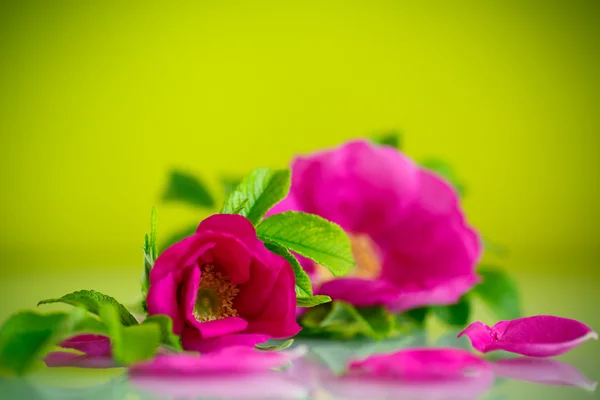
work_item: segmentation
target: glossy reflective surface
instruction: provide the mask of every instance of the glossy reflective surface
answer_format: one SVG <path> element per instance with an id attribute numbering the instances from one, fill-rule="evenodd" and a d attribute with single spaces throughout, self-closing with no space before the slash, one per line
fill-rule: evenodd
<path id="1" fill-rule="evenodd" d="M 298 345 L 308 346 L 309 352 L 282 371 L 244 374 L 210 375 L 195 377 L 183 377 L 127 376 L 127 371 L 121 368 L 95 370 L 68 368 L 40 368 L 25 379 L 5 380 L 0 383 L 0 391 L 3 399 L 106 399 L 124 400 L 137 399 L 302 399 L 394 399 L 398 398 L 419 399 L 495 399 L 514 398 L 579 399 L 594 397 L 596 387 L 595 376 L 588 377 L 574 365 L 555 359 L 537 359 L 500 354 L 493 358 L 487 357 L 493 367 L 489 370 L 459 378 L 414 381 L 354 376 L 345 376 L 342 372 L 348 360 L 408 347 L 421 346 L 432 339 L 423 335 L 417 335 L 400 340 L 377 342 L 352 342 L 298 341 Z M 433 346 L 448 345 L 448 336 L 443 336 L 432 342 Z M 455 345 L 462 346 L 464 341 L 456 341 Z"/>
<path id="2" fill-rule="evenodd" d="M 502 353 L 491 353 L 485 357 L 493 363 L 493 376 L 482 375 L 466 381 L 455 382 L 451 381 L 420 383 L 347 378 L 336 375 L 342 373 L 348 360 L 410 347 L 435 346 L 471 348 L 467 338 L 456 339 L 459 329 L 444 329 L 434 321 L 428 321 L 430 329 L 427 334 L 417 334 L 397 340 L 377 342 L 355 342 L 296 341 L 310 348 L 307 355 L 282 372 L 229 376 L 212 376 L 190 379 L 127 378 L 127 370 L 121 368 L 107 369 L 49 368 L 41 365 L 24 379 L 0 380 L 0 399 L 113 399 L 117 400 L 148 399 L 340 399 L 488 399 L 492 400 L 515 399 L 541 399 L 552 400 L 596 398 L 596 382 L 600 378 L 600 342 L 591 341 L 560 357 L 549 359 L 533 359 L 513 356 L 508 358 Z M 24 308 L 34 308 L 37 300 L 62 294 L 82 288 L 93 288 L 114 296 L 125 303 L 133 302 L 138 291 L 139 273 L 134 268 L 118 272 L 119 279 L 116 283 L 113 275 L 116 271 L 89 270 L 79 274 L 57 276 L 52 273 L 9 277 L 0 281 L 1 309 L 1 322 L 13 311 Z M 579 319 L 599 331 L 598 312 L 591 306 L 600 300 L 595 281 L 572 278 L 569 274 L 545 276 L 517 275 L 522 292 L 525 311 L 528 315 L 550 313 Z M 472 319 L 495 323 L 494 317 L 477 307 Z"/>

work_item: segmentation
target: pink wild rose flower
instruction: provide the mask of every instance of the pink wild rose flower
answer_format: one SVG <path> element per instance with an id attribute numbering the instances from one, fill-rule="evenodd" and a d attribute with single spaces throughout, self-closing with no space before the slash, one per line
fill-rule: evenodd
<path id="1" fill-rule="evenodd" d="M 149 314 L 165 314 L 171 317 L 175 333 L 181 335 L 184 349 L 202 352 L 212 351 L 229 346 L 251 346 L 275 338 L 286 338 L 297 334 L 300 328 L 295 319 L 296 306 L 295 281 L 292 269 L 284 259 L 268 251 L 256 235 L 254 227 L 245 217 L 238 215 L 215 214 L 201 222 L 195 234 L 177 243 L 166 250 L 158 257 L 151 272 L 147 303 Z"/>
<path id="2" fill-rule="evenodd" d="M 437 175 L 420 167 L 399 151 L 391 147 L 375 145 L 363 140 L 355 140 L 337 148 L 294 159 L 292 166 L 292 185 L 289 195 L 271 210 L 270 215 L 286 211 L 301 211 L 316 214 L 340 225 L 350 237 L 357 266 L 347 277 L 335 278 L 309 260 L 301 258 L 301 262 L 313 280 L 316 292 L 359 306 L 385 305 L 388 310 L 396 312 L 423 306 L 453 304 L 479 281 L 474 269 L 482 251 L 477 233 L 467 223 L 460 207 L 457 192 L 444 180 Z"/>

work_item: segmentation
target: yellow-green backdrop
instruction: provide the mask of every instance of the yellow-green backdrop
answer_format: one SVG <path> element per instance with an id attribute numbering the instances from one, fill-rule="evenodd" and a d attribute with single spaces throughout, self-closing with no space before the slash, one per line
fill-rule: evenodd
<path id="1" fill-rule="evenodd" d="M 598 278 L 594 262 L 598 259 L 598 160 L 600 117 L 599 107 L 598 3 L 573 1 L 423 2 L 376 1 L 308 1 L 296 2 L 264 1 L 240 2 L 84 2 L 4 1 L 0 7 L 0 182 L 2 187 L 0 237 L 3 275 L 41 270 L 76 271 L 83 267 L 130 268 L 140 267 L 142 238 L 148 227 L 151 206 L 158 205 L 161 233 L 166 234 L 205 215 L 200 211 L 158 202 L 170 167 L 181 167 L 202 175 L 218 194 L 220 173 L 240 174 L 258 166 L 284 166 L 296 152 L 306 152 L 370 133 L 399 128 L 404 134 L 405 151 L 413 157 L 437 156 L 453 164 L 470 189 L 464 205 L 470 220 L 488 237 L 511 249 L 505 268 L 532 268 L 543 272 L 551 262 Z"/>
<path id="2" fill-rule="evenodd" d="M 159 203 L 169 167 L 181 167 L 203 176 L 217 194 L 220 174 L 238 175 L 260 166 L 285 166 L 296 152 L 307 152 L 367 134 L 396 129 L 403 131 L 406 152 L 416 158 L 439 157 L 453 164 L 469 189 L 464 205 L 470 221 L 487 237 L 509 248 L 508 257 L 488 260 L 498 262 L 518 279 L 525 314 L 554 314 L 577 318 L 600 330 L 600 319 L 594 305 L 600 300 L 598 191 L 600 108 L 600 4 L 596 1 L 439 1 L 403 2 L 394 0 L 336 1 L 209 1 L 169 2 L 0 0 L 0 321 L 19 308 L 35 306 L 37 300 L 91 287 L 126 302 L 137 300 L 142 262 L 141 247 L 153 204 L 158 206 L 160 234 L 166 235 L 205 216 L 204 211 Z M 599 369 L 598 344 L 588 344 L 565 357 L 595 380 Z M 572 398 L 551 387 L 542 398 Z M 493 324 L 494 317 L 479 312 L 475 317 Z"/>

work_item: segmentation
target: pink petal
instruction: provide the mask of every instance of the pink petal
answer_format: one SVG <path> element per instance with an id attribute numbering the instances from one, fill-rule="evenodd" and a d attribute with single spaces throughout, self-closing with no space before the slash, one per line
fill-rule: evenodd
<path id="1" fill-rule="evenodd" d="M 295 277 L 292 269 L 286 262 L 280 269 L 275 282 L 261 313 L 248 321 L 248 328 L 246 332 L 266 334 L 276 339 L 281 339 L 290 337 L 296 335 L 301 329 L 296 320 L 296 296 L 294 288 L 295 284 Z"/>
<path id="2" fill-rule="evenodd" d="M 388 379 L 413 381 L 424 381 L 452 379 L 467 379 L 489 373 L 491 369 L 489 363 L 462 349 L 448 348 L 411 348 L 388 354 L 383 354 L 370 356 L 363 360 L 350 362 L 348 372 L 352 376 L 365 376 Z"/>
<path id="3" fill-rule="evenodd" d="M 484 353 L 497 350 L 501 350 L 534 357 L 546 357 L 560 355 L 578 346 L 589 339 L 598 339 L 598 335 L 588 326 L 578 321 L 560 317 L 542 315 L 498 322 L 494 327 L 490 327 L 480 322 L 474 322 L 461 332 L 458 336 L 466 335 L 471 341 L 474 348 Z"/>
<path id="4" fill-rule="evenodd" d="M 317 294 L 327 295 L 336 300 L 341 300 L 356 306 L 371 306 L 381 304 L 386 304 L 394 302 L 401 294 L 398 288 L 386 281 L 377 279 L 373 280 L 349 277 L 344 277 L 331 280 L 322 284 L 317 290 Z"/>
<path id="5" fill-rule="evenodd" d="M 181 334 L 184 328 L 184 322 L 178 304 L 178 298 L 177 294 L 178 282 L 177 282 L 174 274 L 169 274 L 159 279 L 152 280 L 146 299 L 148 311 L 149 315 L 162 314 L 168 315 L 173 320 L 173 329 L 176 334 Z"/>
<path id="6" fill-rule="evenodd" d="M 85 334 L 75 336 L 63 341 L 60 345 L 60 347 L 78 350 L 91 356 L 102 356 L 111 354 L 111 344 L 108 337 L 100 335 Z"/>
<path id="7" fill-rule="evenodd" d="M 208 231 L 223 233 L 237 238 L 249 248 L 253 248 L 257 246 L 262 247 L 262 242 L 257 238 L 255 229 L 251 222 L 246 218 L 240 215 L 234 214 L 213 214 L 200 223 L 197 229 L 197 233 Z"/>
<path id="8" fill-rule="evenodd" d="M 415 348 L 402 350 L 395 353 L 375 355 L 358 362 L 351 362 L 347 373 L 340 377 L 325 374 L 322 383 L 323 388 L 335 398 L 354 399 L 401 399 L 405 398 L 416 399 L 450 399 L 457 400 L 477 398 L 493 386 L 493 373 L 489 364 L 483 360 L 464 350 L 449 348 Z"/>
<path id="9" fill-rule="evenodd" d="M 372 234 L 383 231 L 396 221 L 394 217 L 401 216 L 413 202 L 418 191 L 418 168 L 413 161 L 395 149 L 374 145 L 364 140 L 353 140 L 338 147 L 295 159 L 292 166 L 292 187 L 290 191 L 295 198 L 302 211 L 317 214 L 340 225 L 349 232 Z"/>
<path id="10" fill-rule="evenodd" d="M 214 398 L 225 399 L 253 399 L 257 400 L 274 399 L 291 400 L 309 398 L 309 391 L 302 382 L 291 378 L 285 374 L 269 371 L 265 372 L 238 374 L 199 376 L 169 377 L 169 379 L 158 379 L 154 376 L 134 375 L 130 377 L 129 382 L 152 396 L 160 396 L 160 398 L 179 399 Z"/>
<path id="11" fill-rule="evenodd" d="M 198 355 L 194 354 L 182 354 L 160 355 L 151 361 L 134 365 L 129 369 L 129 373 L 133 375 L 174 376 L 200 376 L 237 373 L 250 373 L 267 371 L 282 366 L 303 354 L 304 349 L 285 351 L 262 351 L 249 347 L 241 347 L 236 346 L 225 348 L 219 351 L 207 354 Z"/>
<path id="12" fill-rule="evenodd" d="M 411 290 L 407 289 L 394 299 L 384 303 L 388 309 L 393 312 L 400 312 L 415 308 L 431 305 L 447 305 L 457 303 L 462 295 L 468 291 L 480 280 L 475 274 L 469 275 L 461 276 L 437 283 L 437 285 L 424 289 L 415 289 Z"/>
<path id="13" fill-rule="evenodd" d="M 90 368 L 112 368 L 121 367 L 113 359 L 111 356 L 103 355 L 98 355 L 78 354 L 67 352 L 50 352 L 44 359 L 45 364 L 49 367 L 67 367 Z"/>
<path id="14" fill-rule="evenodd" d="M 572 386 L 580 387 L 589 391 L 594 391 L 598 382 L 591 381 L 586 377 L 575 367 L 561 361 L 550 359 L 519 357 L 520 358 L 504 359 L 500 360 L 492 364 L 494 372 L 497 376 L 549 385 Z"/>
<path id="15" fill-rule="evenodd" d="M 238 346 L 253 347 L 257 344 L 264 343 L 270 339 L 270 335 L 260 334 L 239 333 L 208 339 L 204 339 L 196 329 L 188 327 L 186 327 L 183 332 L 182 337 L 182 344 L 184 349 L 191 351 L 196 351 L 202 353 L 215 352 L 231 346 Z"/>

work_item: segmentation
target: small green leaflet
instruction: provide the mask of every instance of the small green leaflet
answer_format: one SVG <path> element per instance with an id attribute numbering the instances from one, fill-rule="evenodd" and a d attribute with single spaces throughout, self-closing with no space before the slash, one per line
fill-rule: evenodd
<path id="1" fill-rule="evenodd" d="M 210 208 L 214 207 L 215 203 L 213 198 L 203 182 L 198 177 L 186 172 L 178 170 L 173 170 L 170 175 L 168 184 L 163 197 L 163 201 L 168 202 L 179 202 L 188 204 L 193 206 L 205 208 Z"/>
<path id="2" fill-rule="evenodd" d="M 438 159 L 428 159 L 418 163 L 423 167 L 427 169 L 436 173 L 446 180 L 454 187 L 461 197 L 464 197 L 466 193 L 466 187 L 462 181 L 458 178 L 454 169 L 450 164 L 442 160 Z"/>
<path id="3" fill-rule="evenodd" d="M 118 310 L 113 304 L 105 303 L 100 308 L 99 313 L 102 322 L 106 325 L 111 342 L 113 358 L 118 362 L 127 365 L 152 358 L 155 354 L 161 342 L 162 333 L 159 324 L 155 323 L 143 323 L 138 325 L 128 326 L 123 326 L 121 323 Z"/>
<path id="4" fill-rule="evenodd" d="M 329 296 L 323 295 L 317 295 L 315 296 L 298 296 L 296 300 L 297 300 L 297 306 L 300 307 L 314 307 L 318 305 L 327 303 L 331 302 L 331 298 Z"/>
<path id="5" fill-rule="evenodd" d="M 164 346 L 169 348 L 171 350 L 178 351 L 182 351 L 181 341 L 179 336 L 175 335 L 173 331 L 173 323 L 170 317 L 166 315 L 157 314 L 150 316 L 143 321 L 142 324 L 150 324 L 148 323 L 156 324 L 159 326 L 161 333 L 161 342 Z"/>
<path id="6" fill-rule="evenodd" d="M 477 273 L 482 276 L 483 280 L 470 292 L 474 295 L 480 298 L 493 313 L 499 318 L 503 320 L 515 319 L 521 317 L 520 298 L 518 288 L 514 280 L 503 270 L 489 266 L 480 265 L 477 270 Z"/>
<path id="7" fill-rule="evenodd" d="M 272 207 L 284 198 L 289 193 L 291 179 L 289 169 L 277 170 L 266 168 L 261 168 L 252 171 L 230 194 L 224 203 L 220 212 L 228 214 L 239 214 L 245 216 L 255 225 L 259 223 L 267 212 Z"/>
<path id="8" fill-rule="evenodd" d="M 349 238 L 341 227 L 316 215 L 299 212 L 288 211 L 283 213 L 273 215 L 263 221 L 257 228 L 257 236 L 265 243 L 276 243 L 289 250 L 308 258 L 330 270 L 334 276 L 344 276 L 354 264 Z"/>
<path id="9" fill-rule="evenodd" d="M 440 306 L 432 307 L 432 310 L 437 317 L 442 321 L 447 324 L 453 326 L 466 326 L 469 320 L 471 308 L 467 296 L 462 296 L 456 304 L 444 306 Z"/>
<path id="10" fill-rule="evenodd" d="M 272 345 L 260 344 L 255 346 L 256 349 L 266 351 L 278 351 L 283 350 L 288 348 L 293 344 L 294 340 L 295 339 L 289 339 L 277 345 Z"/>
<path id="11" fill-rule="evenodd" d="M 157 231 L 158 219 L 156 209 L 153 207 L 151 214 L 151 226 L 150 235 L 146 234 L 143 248 L 144 254 L 144 272 L 142 276 L 142 291 L 144 302 L 149 286 L 149 282 L 150 272 L 158 255 L 157 246 Z"/>
<path id="12" fill-rule="evenodd" d="M 114 307 L 122 323 L 126 326 L 137 325 L 138 323 L 134 316 L 121 304 L 116 299 L 93 290 L 81 290 L 65 295 L 60 298 L 41 300 L 43 301 L 38 302 L 38 306 L 43 304 L 62 303 L 84 308 L 93 314 L 98 315 L 101 306 L 108 304 Z"/>
<path id="13" fill-rule="evenodd" d="M 397 149 L 401 149 L 402 145 L 402 136 L 400 132 L 394 131 L 389 132 L 373 136 L 371 140 L 373 143 L 385 146 L 389 146 Z"/>
<path id="14" fill-rule="evenodd" d="M 44 355 L 56 345 L 74 334 L 83 333 L 103 333 L 102 326 L 95 320 L 91 320 L 85 310 L 77 308 L 70 313 L 52 313 L 43 315 L 35 312 L 28 311 L 17 313 L 10 317 L 0 329 L 0 371 L 21 375 L 25 373 Z"/>
<path id="15" fill-rule="evenodd" d="M 311 280 L 298 261 L 290 251 L 276 242 L 270 242 L 265 242 L 265 247 L 270 251 L 281 256 L 288 261 L 294 272 L 297 289 L 296 291 L 298 296 L 307 297 L 312 297 L 313 293 Z"/>

